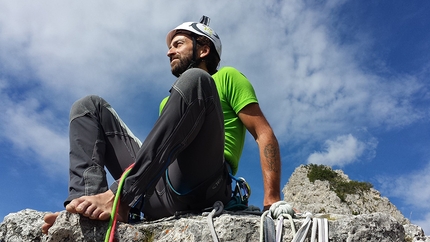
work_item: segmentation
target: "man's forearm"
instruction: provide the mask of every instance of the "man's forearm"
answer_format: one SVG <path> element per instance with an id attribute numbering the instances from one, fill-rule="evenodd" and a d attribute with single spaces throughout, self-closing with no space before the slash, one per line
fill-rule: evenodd
<path id="1" fill-rule="evenodd" d="M 280 186 L 281 170 L 281 166 L 279 146 L 276 137 L 273 135 L 264 140 L 259 143 L 260 155 L 260 160 L 263 174 L 264 190 L 264 198 L 263 205 L 268 206 L 280 200 Z"/>

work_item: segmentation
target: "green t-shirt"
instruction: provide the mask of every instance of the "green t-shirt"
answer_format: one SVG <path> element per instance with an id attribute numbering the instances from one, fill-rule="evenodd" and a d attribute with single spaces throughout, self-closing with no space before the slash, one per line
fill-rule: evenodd
<path id="1" fill-rule="evenodd" d="M 252 85 L 246 77 L 236 69 L 232 67 L 224 67 L 212 76 L 215 82 L 222 106 L 224 117 L 225 139 L 224 156 L 231 166 L 233 175 L 237 172 L 245 140 L 246 128 L 237 115 L 240 111 L 243 108 L 247 105 L 253 103 L 259 103 Z M 167 97 L 160 103 L 160 113 L 167 101 L 168 97 Z"/>

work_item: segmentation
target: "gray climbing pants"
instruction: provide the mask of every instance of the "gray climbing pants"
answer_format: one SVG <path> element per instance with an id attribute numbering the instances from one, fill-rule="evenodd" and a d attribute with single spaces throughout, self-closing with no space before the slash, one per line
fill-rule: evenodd
<path id="1" fill-rule="evenodd" d="M 223 115 L 217 91 L 212 77 L 201 69 L 193 68 L 183 73 L 172 86 L 169 99 L 150 133 L 142 143 L 133 134 L 120 118 L 112 107 L 103 99 L 97 96 L 84 97 L 73 104 L 70 115 L 70 166 L 69 195 L 65 202 L 65 205 L 75 198 L 86 195 L 92 195 L 104 192 L 110 189 L 116 194 L 118 186 L 117 181 L 108 188 L 105 167 L 115 180 L 119 179 L 123 171 L 131 164 L 135 164 L 125 181 L 120 201 L 141 210 L 147 219 L 156 219 L 172 215 L 182 211 L 197 211 L 212 206 L 215 201 L 221 201 L 225 204 L 231 199 L 231 182 L 224 159 L 224 127 Z"/>

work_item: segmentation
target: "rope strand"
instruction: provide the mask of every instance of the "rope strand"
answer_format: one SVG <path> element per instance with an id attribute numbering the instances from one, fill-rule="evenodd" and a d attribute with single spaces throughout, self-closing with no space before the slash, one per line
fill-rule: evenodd
<path id="1" fill-rule="evenodd" d="M 134 165 L 134 163 L 133 163 L 125 170 L 121 176 L 117 191 L 115 196 L 113 205 L 110 218 L 108 229 L 105 238 L 105 242 L 113 242 L 114 240 L 115 229 L 116 227 L 118 215 L 117 212 L 119 208 L 121 191 L 126 177 L 127 177 Z"/>

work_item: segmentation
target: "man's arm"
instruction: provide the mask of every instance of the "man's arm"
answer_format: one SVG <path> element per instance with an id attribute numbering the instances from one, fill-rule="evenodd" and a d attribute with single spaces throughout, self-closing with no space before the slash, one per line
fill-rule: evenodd
<path id="1" fill-rule="evenodd" d="M 260 161 L 262 169 L 264 186 L 264 198 L 263 205 L 266 210 L 272 204 L 281 200 L 280 195 L 280 187 L 281 167 L 280 154 L 278 142 L 273 132 L 273 131 L 257 103 L 253 103 L 246 106 L 239 112 L 238 116 L 248 130 L 253 136 L 257 143 L 259 148 L 260 157 Z"/>

